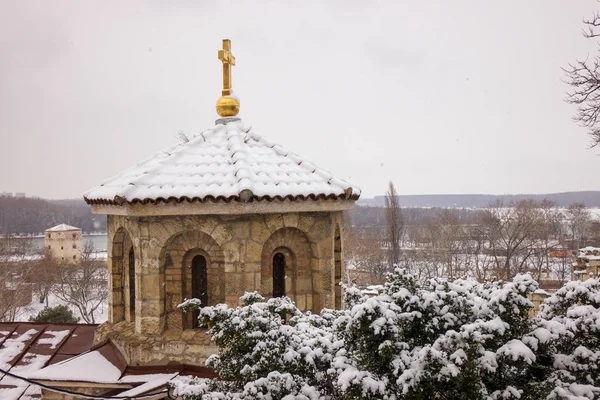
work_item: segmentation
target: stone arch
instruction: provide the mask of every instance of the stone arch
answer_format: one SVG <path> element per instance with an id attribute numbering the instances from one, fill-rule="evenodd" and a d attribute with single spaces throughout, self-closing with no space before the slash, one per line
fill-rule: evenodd
<path id="1" fill-rule="evenodd" d="M 125 228 L 119 227 L 115 232 L 110 239 L 111 248 L 109 264 L 109 287 L 111 290 L 109 293 L 109 318 L 110 322 L 115 323 L 123 320 L 134 321 L 134 314 L 127 311 L 136 306 L 130 304 L 132 298 L 135 299 L 135 293 L 130 295 L 129 272 L 129 265 L 130 263 L 129 254 L 132 249 L 135 252 L 134 244 L 130 235 Z"/>
<path id="2" fill-rule="evenodd" d="M 192 313 L 183 314 L 177 306 L 182 303 L 184 299 L 192 297 L 192 261 L 194 257 L 200 255 L 205 258 L 207 266 L 208 290 L 208 305 L 214 305 L 225 301 L 225 282 L 224 253 L 216 241 L 208 234 L 198 231 L 188 231 L 171 236 L 163 249 L 161 257 L 161 263 L 164 267 L 165 281 L 165 308 L 167 329 L 181 329 L 194 327 Z"/>
<path id="3" fill-rule="evenodd" d="M 334 305 L 335 309 L 342 309 L 343 301 L 343 296 L 341 284 L 343 275 L 343 265 L 342 244 L 340 224 L 336 224 L 334 235 L 334 246 L 333 244 L 334 252 Z"/>
<path id="4" fill-rule="evenodd" d="M 313 256 L 311 248 L 311 243 L 304 232 L 296 228 L 290 227 L 286 227 L 278 230 L 272 233 L 263 246 L 261 257 L 261 292 L 265 297 L 273 297 L 273 262 L 274 256 L 278 253 L 282 253 L 285 257 L 286 262 L 285 269 L 286 276 L 285 289 L 286 295 L 292 299 L 301 310 L 312 310 L 313 306 L 313 295 L 312 268 Z"/>

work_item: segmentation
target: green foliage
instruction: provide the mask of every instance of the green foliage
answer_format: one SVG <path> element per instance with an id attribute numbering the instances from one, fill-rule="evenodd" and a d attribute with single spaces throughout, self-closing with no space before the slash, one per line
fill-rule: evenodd
<path id="1" fill-rule="evenodd" d="M 546 301 L 538 318 L 529 318 L 528 313 L 533 305 L 526 297 L 539 287 L 530 275 L 519 275 L 510 282 L 499 281 L 482 284 L 470 279 L 450 281 L 439 279 L 420 281 L 398 269 L 378 294 L 371 297 L 363 296 L 355 287 L 345 287 L 346 311 L 324 310 L 319 314 L 302 314 L 288 298 L 266 299 L 254 292 L 242 296 L 242 306 L 233 309 L 223 305 L 203 308 L 200 313 L 200 323 L 208 328 L 220 351 L 207 362 L 222 379 L 214 380 L 183 379 L 174 385 L 175 395 L 185 399 L 219 400 L 275 399 L 330 400 L 342 399 L 361 400 L 381 399 L 390 400 L 516 400 L 600 398 L 600 281 L 571 282 Z"/>
<path id="2" fill-rule="evenodd" d="M 30 317 L 28 321 L 32 322 L 57 323 L 77 323 L 80 319 L 75 317 L 71 310 L 67 307 L 63 305 L 61 305 L 54 307 L 46 307 L 41 311 L 34 317 Z"/>

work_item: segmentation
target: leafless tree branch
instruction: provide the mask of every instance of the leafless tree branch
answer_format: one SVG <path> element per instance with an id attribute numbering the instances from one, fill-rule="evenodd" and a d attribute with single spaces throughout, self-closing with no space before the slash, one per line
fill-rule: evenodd
<path id="1" fill-rule="evenodd" d="M 590 147 L 594 147 L 600 144 L 600 56 L 596 55 L 591 60 L 589 56 L 583 60 L 578 60 L 574 63 L 569 63 L 563 70 L 565 77 L 563 81 L 572 88 L 566 92 L 566 102 L 577 105 L 577 110 L 572 119 L 577 123 L 583 127 L 588 128 L 588 132 L 591 138 Z M 600 12 L 595 12 L 591 18 L 582 20 L 585 26 L 582 32 L 583 36 L 587 38 L 595 38 L 600 36 L 600 34 L 597 30 L 600 26 Z"/>

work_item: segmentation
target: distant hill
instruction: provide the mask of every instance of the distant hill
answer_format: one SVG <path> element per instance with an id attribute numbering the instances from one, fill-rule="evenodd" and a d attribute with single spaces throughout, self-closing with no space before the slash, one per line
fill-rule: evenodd
<path id="1" fill-rule="evenodd" d="M 400 202 L 403 207 L 437 207 L 460 208 L 480 208 L 498 200 L 502 200 L 505 204 L 515 201 L 526 199 L 532 199 L 540 201 L 546 199 L 553 201 L 560 207 L 566 207 L 575 202 L 580 202 L 589 207 L 600 207 L 600 191 L 582 191 L 578 192 L 571 192 L 540 194 L 510 194 L 498 195 L 476 194 L 447 194 L 425 195 L 400 195 Z M 360 205 L 381 206 L 385 206 L 385 196 L 377 196 L 374 198 L 369 198 L 361 199 L 356 203 Z"/>
<path id="2" fill-rule="evenodd" d="M 42 233 L 49 228 L 64 223 L 81 228 L 85 232 L 106 232 L 106 217 L 101 215 L 92 215 L 90 206 L 81 199 L 57 200 L 47 200 L 39 198 L 20 198 L 4 196 L 0 196 L 0 233 L 21 234 L 28 234 L 33 235 Z"/>

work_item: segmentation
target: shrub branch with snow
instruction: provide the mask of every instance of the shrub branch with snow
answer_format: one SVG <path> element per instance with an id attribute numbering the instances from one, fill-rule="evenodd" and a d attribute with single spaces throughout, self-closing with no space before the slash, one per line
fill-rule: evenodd
<path id="1" fill-rule="evenodd" d="M 206 362 L 218 373 L 220 379 L 206 380 L 183 377 L 176 380 L 173 388 L 175 395 L 187 399 L 283 399 L 287 400 L 346 399 L 577 399 L 600 397 L 600 281 L 570 282 L 545 302 L 538 318 L 526 317 L 533 305 L 526 297 L 539 287 L 529 275 L 519 275 L 511 282 L 495 282 L 480 284 L 473 280 L 456 280 L 452 282 L 436 279 L 420 282 L 402 270 L 396 270 L 378 295 L 371 297 L 362 296 L 354 287 L 346 288 L 346 311 L 323 310 L 320 314 L 302 314 L 288 298 L 265 299 L 256 293 L 249 293 L 241 298 L 241 306 L 233 309 L 223 305 L 201 308 L 199 317 L 201 325 L 207 327 L 220 351 Z"/>

